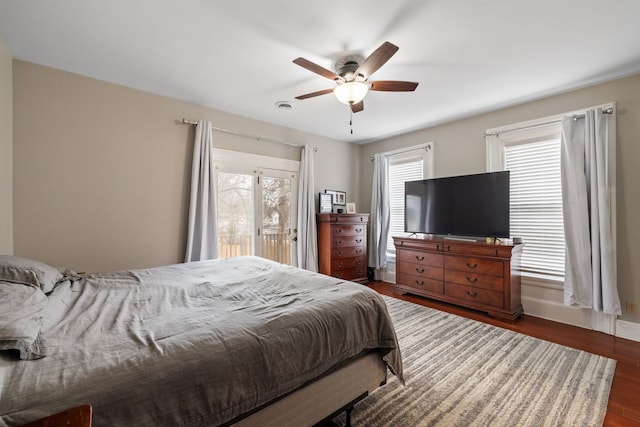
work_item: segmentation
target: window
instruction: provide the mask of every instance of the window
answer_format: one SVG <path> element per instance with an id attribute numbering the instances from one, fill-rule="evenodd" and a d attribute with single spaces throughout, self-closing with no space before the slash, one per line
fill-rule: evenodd
<path id="1" fill-rule="evenodd" d="M 584 115 L 584 109 L 559 115 L 506 126 L 486 131 L 487 157 L 487 171 L 495 171 L 507 169 L 511 171 L 511 235 L 523 238 L 525 244 L 521 260 L 523 279 L 532 284 L 543 283 L 561 285 L 564 280 L 565 248 L 561 175 L 561 121 L 563 117 L 574 116 L 574 121 Z M 615 148 L 615 103 L 610 103 L 590 108 L 601 108 L 608 114 L 613 114 L 608 127 L 610 146 L 606 148 L 608 183 L 612 196 L 610 207 L 611 226 L 614 252 L 616 245 L 615 221 L 616 217 L 615 188 L 616 169 Z"/>
<path id="2" fill-rule="evenodd" d="M 396 255 L 392 237 L 406 235 L 404 231 L 404 182 L 409 181 L 419 180 L 433 176 L 433 155 L 432 144 L 430 143 L 422 146 L 409 148 L 396 153 L 393 152 L 387 153 L 389 164 L 389 181 L 390 223 L 387 245 L 387 254 L 392 257 Z"/>
<path id="3" fill-rule="evenodd" d="M 562 204 L 560 144 L 560 124 L 555 122 L 536 125 L 520 126 L 511 130 L 504 128 L 487 136 L 489 171 L 510 170 L 510 228 L 512 237 L 521 237 L 525 243 L 521 261 L 521 269 L 524 276 L 553 281 L 562 281 L 564 277 L 565 249 Z"/>

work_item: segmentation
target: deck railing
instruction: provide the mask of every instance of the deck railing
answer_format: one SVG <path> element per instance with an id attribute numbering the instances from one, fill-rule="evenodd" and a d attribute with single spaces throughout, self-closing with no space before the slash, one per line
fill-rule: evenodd
<path id="1" fill-rule="evenodd" d="M 260 235 L 261 253 L 262 257 L 286 264 L 291 264 L 291 242 L 289 233 L 274 233 Z M 218 246 L 219 258 L 228 258 L 252 254 L 252 235 L 242 235 L 235 234 L 231 235 L 218 235 Z"/>

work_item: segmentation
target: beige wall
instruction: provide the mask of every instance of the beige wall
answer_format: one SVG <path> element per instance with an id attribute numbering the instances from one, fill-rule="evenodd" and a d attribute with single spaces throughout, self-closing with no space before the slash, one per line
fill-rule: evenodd
<path id="1" fill-rule="evenodd" d="M 12 94 L 12 56 L 2 37 L 0 35 L 0 254 L 13 254 L 13 164 L 12 160 L 13 156 L 12 113 L 13 109 Z"/>
<path id="2" fill-rule="evenodd" d="M 175 124 L 181 118 L 212 120 L 216 126 L 272 138 L 319 147 L 315 157 L 316 193 L 327 188 L 347 191 L 349 195 L 359 194 L 357 182 L 359 147 L 246 118 L 14 59 L 13 66 L 14 119 L 14 249 L 16 255 L 38 259 L 56 266 L 65 266 L 81 271 L 98 271 L 144 267 L 181 262 L 184 256 L 191 150 L 194 133 L 193 127 Z M 301 149 L 280 144 L 254 140 L 221 133 L 214 133 L 214 147 L 298 160 Z"/>
<path id="3" fill-rule="evenodd" d="M 372 166 L 370 158 L 373 154 L 430 141 L 435 142 L 435 176 L 442 176 L 485 172 L 485 144 L 483 132 L 488 129 L 509 124 L 558 114 L 613 101 L 617 102 L 617 217 L 618 287 L 624 310 L 626 302 L 640 303 L 640 271 L 635 264 L 640 258 L 640 192 L 637 187 L 640 182 L 640 127 L 640 74 L 607 83 L 559 95 L 415 132 L 364 146 L 360 158 L 360 184 L 363 189 L 370 188 L 372 179 Z M 359 202 L 363 206 L 370 206 L 371 195 L 369 191 L 362 191 Z M 640 323 L 640 315 L 624 312 L 622 319 Z"/>

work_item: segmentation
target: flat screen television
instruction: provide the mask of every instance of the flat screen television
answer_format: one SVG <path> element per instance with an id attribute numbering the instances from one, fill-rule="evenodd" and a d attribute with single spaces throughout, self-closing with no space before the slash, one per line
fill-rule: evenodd
<path id="1" fill-rule="evenodd" d="M 488 237 L 510 237 L 509 223 L 510 211 L 509 171 L 494 172 L 405 182 L 405 232 L 455 236 Z"/>

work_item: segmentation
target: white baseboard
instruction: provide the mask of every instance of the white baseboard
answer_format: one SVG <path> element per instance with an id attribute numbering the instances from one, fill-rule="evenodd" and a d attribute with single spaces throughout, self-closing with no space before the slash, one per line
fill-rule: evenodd
<path id="1" fill-rule="evenodd" d="M 528 295 L 522 295 L 522 302 L 525 314 L 528 315 L 584 328 L 598 331 L 619 337 L 640 342 L 640 323 L 636 323 L 617 319 L 613 316 L 606 315 L 588 310 L 567 306 L 560 302 L 544 298 L 538 298 Z M 532 289 L 523 288 L 523 293 Z M 545 293 L 549 293 L 548 289 Z"/>
<path id="2" fill-rule="evenodd" d="M 622 338 L 640 342 L 640 323 L 636 323 L 623 320 L 617 320 L 616 325 L 616 336 Z"/>
<path id="3" fill-rule="evenodd" d="M 586 312 L 580 309 L 565 306 L 564 304 L 556 302 L 523 295 L 522 302 L 525 314 L 528 315 L 558 322 L 575 326 L 591 329 L 591 319 Z"/>

